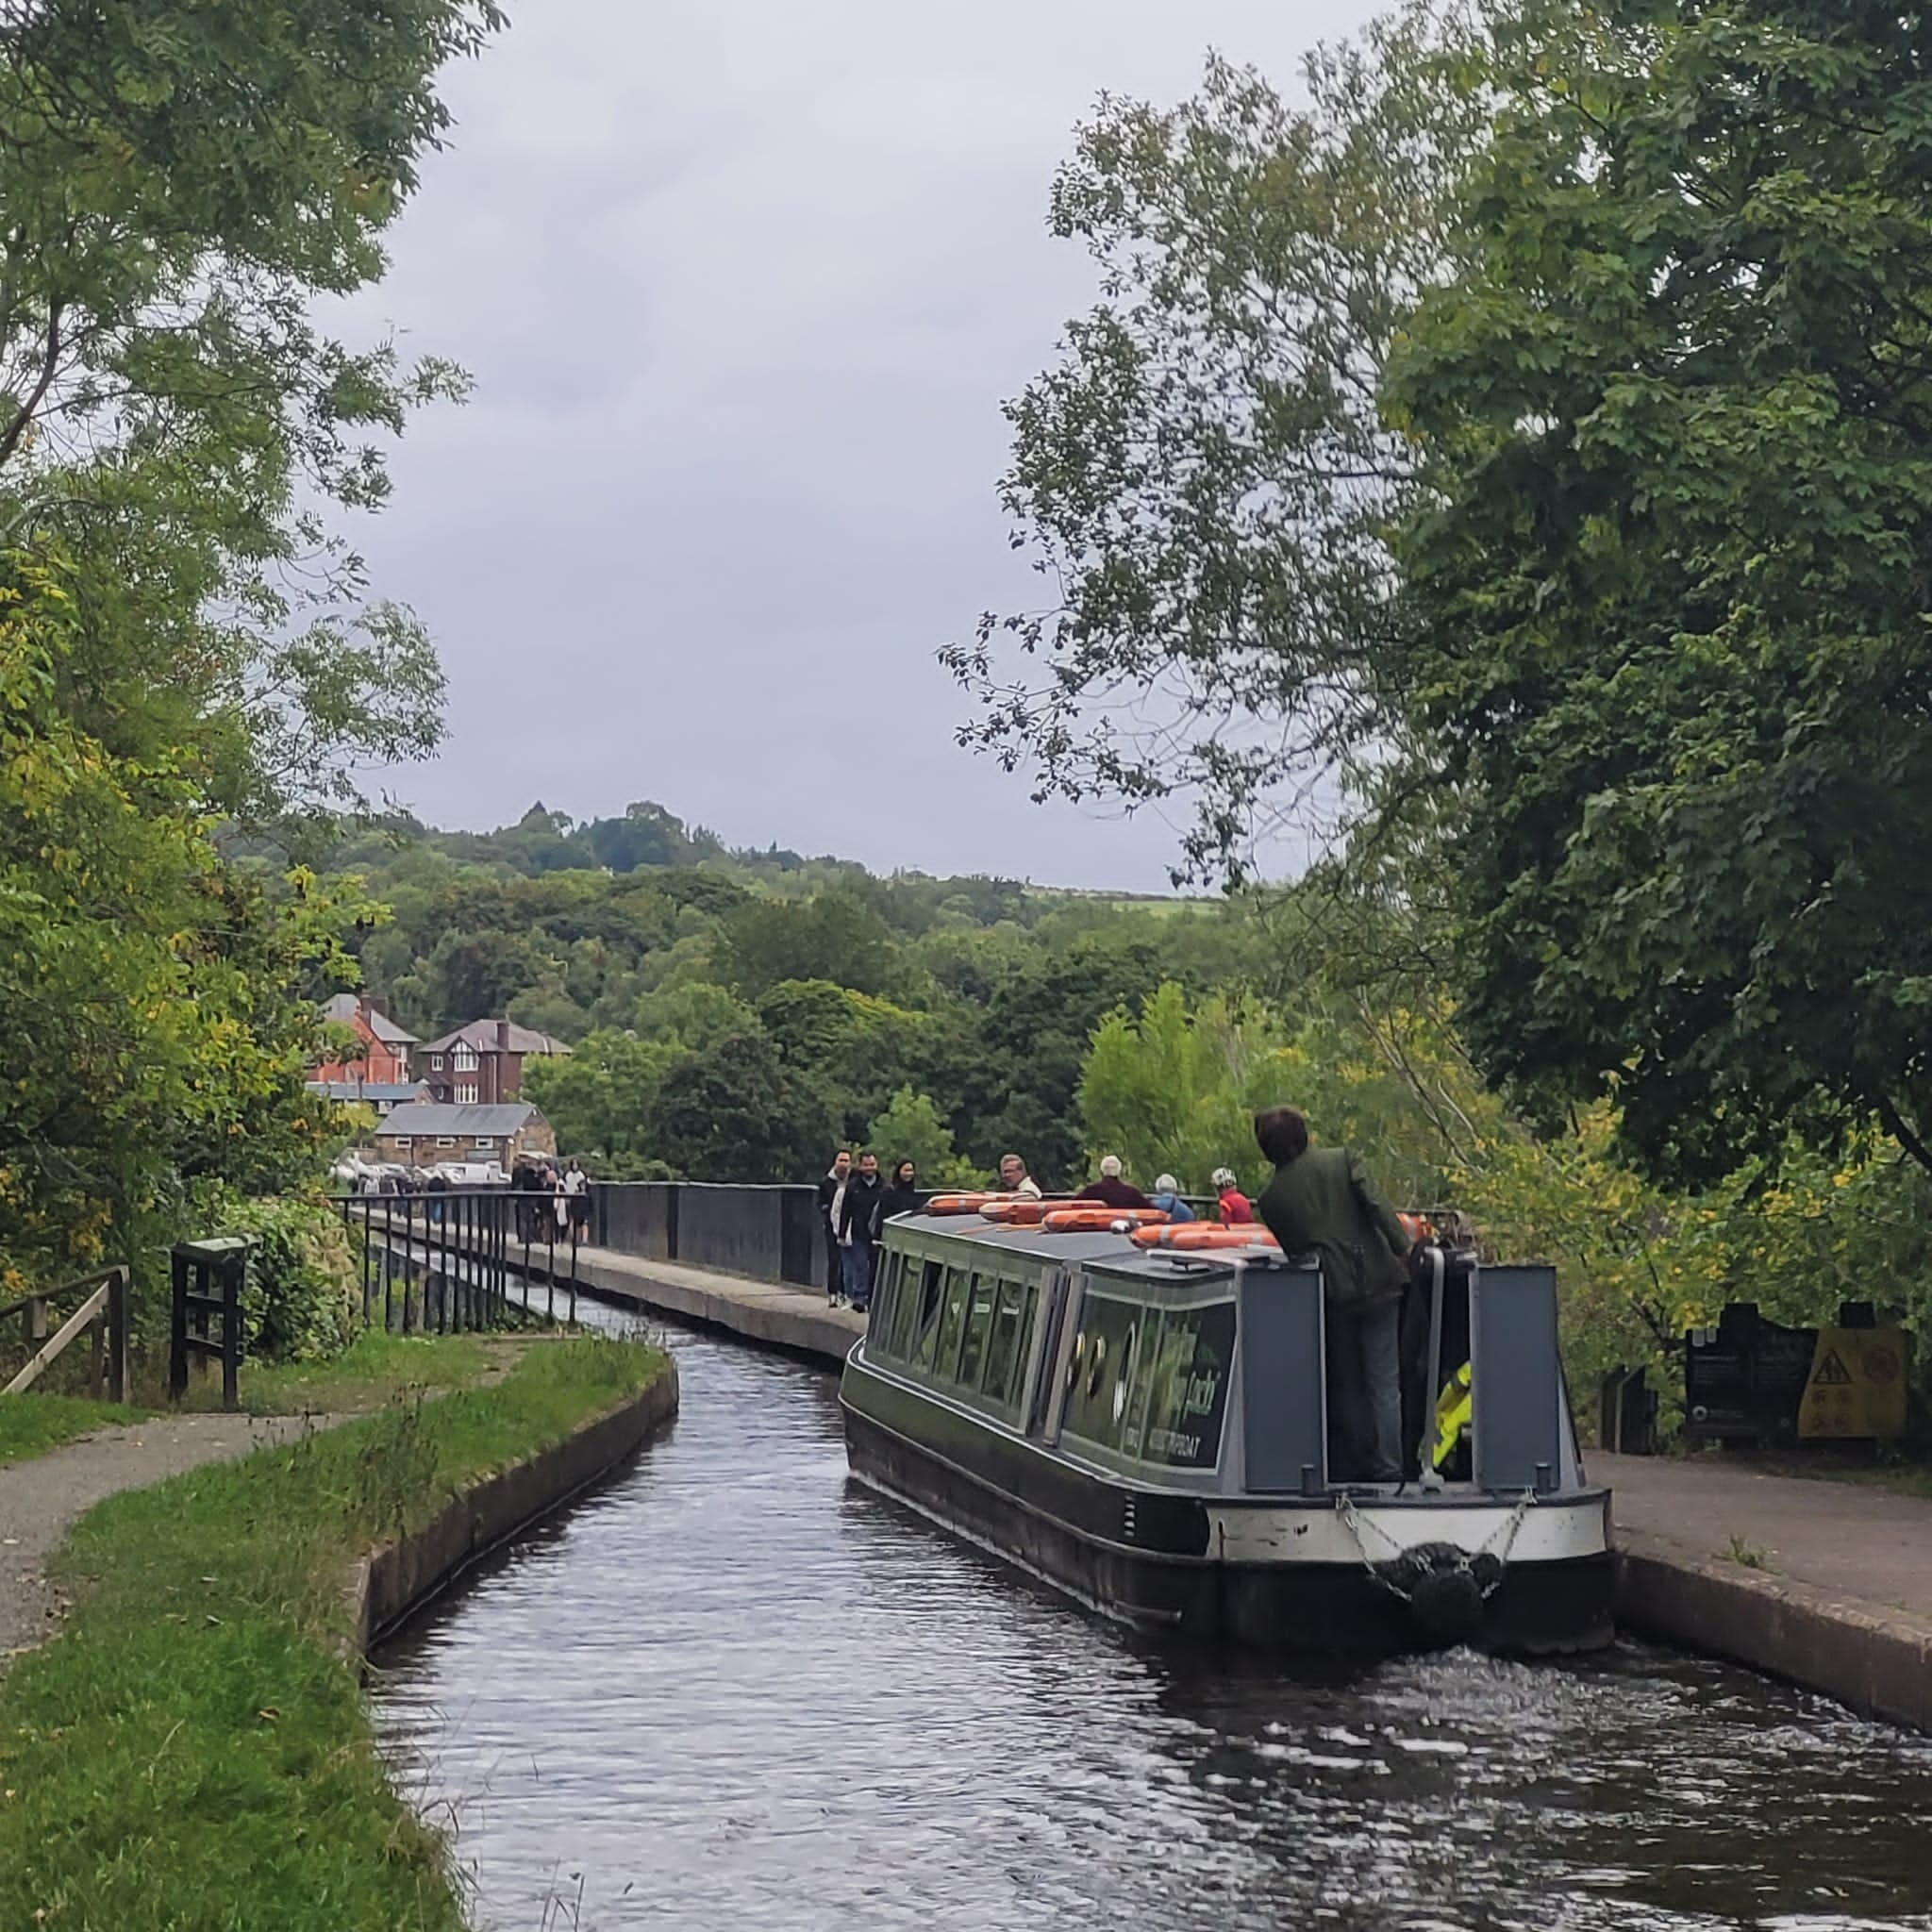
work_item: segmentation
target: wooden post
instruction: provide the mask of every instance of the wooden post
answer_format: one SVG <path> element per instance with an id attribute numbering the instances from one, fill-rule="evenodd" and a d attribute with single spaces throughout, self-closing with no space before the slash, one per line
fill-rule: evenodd
<path id="1" fill-rule="evenodd" d="M 48 1329 L 47 1305 L 44 1297 L 35 1296 L 28 1299 L 24 1309 L 25 1341 L 31 1350 L 47 1339 Z"/>
<path id="2" fill-rule="evenodd" d="M 224 1407 L 231 1412 L 239 1408 L 239 1369 L 242 1352 L 242 1288 L 246 1262 L 245 1251 L 222 1263 L 223 1290 L 223 1323 L 222 1354 Z"/>
<path id="3" fill-rule="evenodd" d="M 114 1268 L 109 1276 L 107 1309 L 108 1401 L 119 1405 L 128 1400 L 127 1371 L 128 1366 L 130 1280 L 128 1269 L 125 1265 Z"/>
<path id="4" fill-rule="evenodd" d="M 188 1295 L 190 1291 L 190 1263 L 186 1251 L 177 1247 L 171 1257 L 172 1278 L 169 1377 L 169 1399 L 178 1402 L 186 1394 L 188 1384 Z"/>

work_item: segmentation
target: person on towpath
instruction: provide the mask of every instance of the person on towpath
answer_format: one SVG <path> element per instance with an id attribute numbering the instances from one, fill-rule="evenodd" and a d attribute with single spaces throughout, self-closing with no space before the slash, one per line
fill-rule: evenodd
<path id="1" fill-rule="evenodd" d="M 1145 1209 L 1151 1205 L 1144 1193 L 1123 1178 L 1123 1164 L 1117 1156 L 1108 1155 L 1100 1161 L 1100 1177 L 1079 1192 L 1076 1199 L 1102 1203 L 1109 1208 Z"/>
<path id="2" fill-rule="evenodd" d="M 1015 1152 L 1002 1156 L 999 1165 L 1000 1185 L 1003 1191 L 1010 1194 L 1036 1200 L 1041 1198 L 1041 1190 L 1028 1173 L 1025 1162 Z"/>
<path id="3" fill-rule="evenodd" d="M 828 1302 L 836 1307 L 843 1295 L 842 1249 L 838 1231 L 838 1223 L 842 1205 L 842 1195 L 852 1166 L 850 1152 L 841 1148 L 836 1154 L 830 1168 L 818 1183 L 817 1199 L 826 1257 L 826 1288 Z"/>
<path id="4" fill-rule="evenodd" d="M 869 1308 L 874 1250 L 881 1232 L 885 1191 L 875 1153 L 861 1153 L 856 1171 L 848 1176 L 841 1196 L 839 1227 L 845 1299 L 854 1310 L 863 1312 Z"/>
<path id="5" fill-rule="evenodd" d="M 1173 1224 L 1190 1223 L 1196 1220 L 1192 1210 L 1180 1197 L 1177 1181 L 1174 1175 L 1163 1174 L 1157 1178 L 1150 1203 L 1154 1208 L 1165 1213 Z"/>
<path id="6" fill-rule="evenodd" d="M 1256 1141 L 1275 1171 L 1258 1204 L 1260 1217 L 1288 1256 L 1316 1255 L 1324 1283 L 1332 1473 L 1342 1479 L 1392 1482 L 1401 1480 L 1401 1416 L 1400 1313 L 1412 1241 L 1397 1215 L 1374 1193 L 1358 1156 L 1351 1148 L 1311 1148 L 1306 1119 L 1293 1108 L 1280 1108 L 1255 1116 Z"/>

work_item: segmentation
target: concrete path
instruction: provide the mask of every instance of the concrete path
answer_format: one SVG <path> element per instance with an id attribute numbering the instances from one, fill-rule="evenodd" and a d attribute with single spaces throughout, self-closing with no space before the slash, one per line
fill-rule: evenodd
<path id="1" fill-rule="evenodd" d="M 220 1413 L 180 1415 L 93 1433 L 41 1456 L 0 1465 L 0 1671 L 12 1656 L 43 1641 L 65 1608 L 44 1578 L 44 1562 L 76 1519 L 95 1504 L 122 1490 L 146 1486 L 209 1461 L 238 1457 L 264 1444 L 287 1441 L 325 1423 L 320 1418 L 267 1418 Z"/>
<path id="2" fill-rule="evenodd" d="M 865 1318 L 848 1308 L 831 1307 L 824 1293 L 763 1283 L 677 1263 L 626 1256 L 588 1246 L 578 1251 L 577 1277 L 605 1299 L 679 1316 L 837 1366 L 865 1329 Z"/>
<path id="3" fill-rule="evenodd" d="M 1790 1580 L 1919 1619 L 1932 1628 L 1932 1500 L 1894 1493 L 1867 1485 L 1764 1474 L 1728 1457 L 1706 1455 L 1689 1458 L 1617 1457 L 1598 1452 L 1585 1456 L 1591 1478 L 1611 1485 L 1618 1528 L 1668 1542 L 1696 1560 L 1716 1559 L 1751 1574 Z"/>

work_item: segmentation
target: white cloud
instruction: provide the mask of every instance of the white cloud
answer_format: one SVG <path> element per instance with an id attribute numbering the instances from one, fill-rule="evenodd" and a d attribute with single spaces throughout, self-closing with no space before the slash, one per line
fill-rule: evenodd
<path id="1" fill-rule="evenodd" d="M 987 608 L 1030 596 L 992 494 L 1007 451 L 999 403 L 1048 361 L 1061 322 L 1090 299 L 1085 262 L 1043 232 L 1047 184 L 1098 90 L 1174 99 L 1193 89 L 1209 44 L 1288 80 L 1310 42 L 1352 30 L 1374 9 L 1362 0 L 530 0 L 494 48 L 446 77 L 458 128 L 392 239 L 392 275 L 353 308 L 357 327 L 394 321 L 409 344 L 457 357 L 478 379 L 474 402 L 419 422 L 397 457 L 394 505 L 358 538 L 383 591 L 414 603 L 438 634 L 452 684 L 452 740 L 438 766 L 398 774 L 397 788 L 433 819 L 477 824 L 515 816 L 534 798 L 588 816 L 647 795 L 739 841 L 838 852 L 880 867 L 1011 871 L 1065 883 L 1158 886 L 1174 842 L 1160 822 L 1029 806 L 1024 784 L 952 745 L 967 704 L 931 657 Z"/>

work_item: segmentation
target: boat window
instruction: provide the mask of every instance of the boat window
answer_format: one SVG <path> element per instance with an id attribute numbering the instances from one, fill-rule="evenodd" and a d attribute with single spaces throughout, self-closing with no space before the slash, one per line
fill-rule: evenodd
<path id="1" fill-rule="evenodd" d="M 1008 1404 L 1019 1411 L 1023 1424 L 1027 1421 L 1030 1407 L 1028 1402 L 1029 1389 L 1026 1378 L 1036 1324 L 1043 1296 L 1041 1290 L 1030 1284 L 1023 1288 L 1020 1328 L 1008 1382 Z"/>
<path id="2" fill-rule="evenodd" d="M 883 1351 L 893 1323 L 895 1306 L 901 1285 L 905 1257 L 896 1252 L 881 1251 L 878 1266 L 879 1271 L 871 1298 L 871 1312 L 868 1326 L 868 1341 Z"/>
<path id="3" fill-rule="evenodd" d="M 1029 1299 L 1029 1290 L 1016 1281 L 1001 1281 L 996 1308 L 991 1321 L 981 1389 L 986 1395 L 1003 1405 L 1011 1405 L 1011 1380 L 1016 1369 L 1017 1347 L 1023 1307 Z"/>
<path id="4" fill-rule="evenodd" d="M 996 1276 L 981 1274 L 974 1276 L 958 1372 L 956 1379 L 963 1389 L 977 1390 L 986 1353 L 987 1341 L 1000 1284 Z"/>
<path id="5" fill-rule="evenodd" d="M 1079 1326 L 1069 1369 L 1069 1393 L 1062 1424 L 1063 1432 L 1108 1448 L 1118 1448 L 1127 1415 L 1139 1326 L 1146 1311 L 1140 1305 L 1096 1295 L 1091 1291 L 1083 1299 Z"/>
<path id="6" fill-rule="evenodd" d="M 951 1381 L 963 1328 L 971 1279 L 970 1271 L 956 1267 L 947 1269 L 941 1317 L 937 1330 L 937 1349 L 933 1357 L 921 1358 L 939 1379 Z"/>
<path id="7" fill-rule="evenodd" d="M 917 1293 L 909 1278 L 892 1317 L 892 1340 L 886 1352 L 905 1362 L 932 1360 L 929 1343 L 939 1324 L 939 1283 L 944 1279 L 944 1271 L 937 1261 L 922 1261 Z"/>
<path id="8" fill-rule="evenodd" d="M 1209 1469 L 1218 1463 L 1237 1321 L 1232 1302 L 1190 1308 L 1169 1309 L 1144 1354 L 1146 1373 L 1136 1378 L 1135 1411 L 1145 1415 L 1136 1451 L 1144 1460 L 1171 1467 Z"/>

